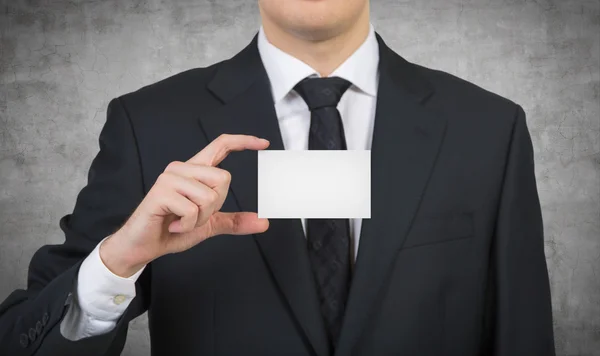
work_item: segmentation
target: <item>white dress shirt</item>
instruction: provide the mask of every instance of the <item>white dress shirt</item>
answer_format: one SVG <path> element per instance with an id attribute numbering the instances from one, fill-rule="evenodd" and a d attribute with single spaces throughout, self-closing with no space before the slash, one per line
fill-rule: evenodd
<path id="1" fill-rule="evenodd" d="M 68 299 L 69 309 L 60 327 L 62 335 L 68 339 L 75 340 L 110 332 L 135 296 L 135 283 L 143 268 L 130 278 L 122 278 L 112 273 L 102 262 L 99 255 L 100 242 L 81 265 L 72 297 Z M 379 74 L 379 49 L 373 26 L 370 24 L 370 30 L 367 38 L 359 48 L 330 75 L 343 78 L 352 83 L 339 102 L 337 107 L 341 115 L 348 150 L 370 150 L 374 123 Z M 310 112 L 305 102 L 292 88 L 303 79 L 310 76 L 320 77 L 318 72 L 302 61 L 280 50 L 268 41 L 261 25 L 257 43 L 260 55 L 270 81 L 275 109 L 285 150 L 307 150 L 310 121 Z M 350 219 L 350 231 L 355 259 L 358 251 L 361 219 Z M 302 225 L 305 230 L 305 219 L 302 219 Z"/>

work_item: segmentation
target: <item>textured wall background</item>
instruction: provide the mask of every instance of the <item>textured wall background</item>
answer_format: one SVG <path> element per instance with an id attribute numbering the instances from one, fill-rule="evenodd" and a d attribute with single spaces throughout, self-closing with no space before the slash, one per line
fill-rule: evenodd
<path id="1" fill-rule="evenodd" d="M 0 301 L 14 289 L 25 285 L 28 262 L 36 249 L 45 244 L 64 241 L 57 221 L 73 208 L 76 195 L 86 182 L 87 170 L 98 149 L 97 138 L 105 119 L 106 104 L 112 98 L 191 67 L 204 66 L 231 56 L 249 42 L 261 22 L 255 0 L 118 0 L 0 0 Z M 547 257 L 552 287 L 557 349 L 559 355 L 600 355 L 600 67 L 600 3 L 596 0 L 372 0 L 372 24 L 392 48 L 411 61 L 452 73 L 522 104 L 527 114 L 537 161 L 536 170 L 545 223 Z M 145 316 L 133 322 L 124 355 L 149 355 L 149 340 Z"/>

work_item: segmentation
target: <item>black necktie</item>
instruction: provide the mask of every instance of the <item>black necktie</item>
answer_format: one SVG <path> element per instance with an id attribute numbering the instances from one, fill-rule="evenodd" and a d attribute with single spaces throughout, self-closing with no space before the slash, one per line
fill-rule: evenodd
<path id="1" fill-rule="evenodd" d="M 321 310 L 333 350 L 337 345 L 350 285 L 351 275 L 351 258 L 349 224 L 348 219 L 307 219 L 306 224 L 308 248 L 308 254 L 317 285 L 320 300 Z M 309 150 L 347 150 L 342 122 L 337 106 L 340 99 L 351 83 L 344 79 L 337 77 L 327 77 L 325 78 L 307 78 L 296 85 L 294 89 L 306 102 L 311 112 L 311 119 L 309 137 Z"/>

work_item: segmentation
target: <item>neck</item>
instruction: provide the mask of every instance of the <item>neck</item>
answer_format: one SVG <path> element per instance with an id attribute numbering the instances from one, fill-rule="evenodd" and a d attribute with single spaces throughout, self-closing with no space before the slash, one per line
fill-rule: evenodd
<path id="1" fill-rule="evenodd" d="M 283 29 L 264 17 L 262 23 L 265 35 L 270 43 L 281 50 L 297 58 L 310 66 L 314 69 L 323 77 L 328 76 L 358 49 L 366 39 L 369 33 L 370 27 L 368 9 L 365 14 L 349 29 L 334 36 L 316 39 L 303 37 L 287 32 Z"/>

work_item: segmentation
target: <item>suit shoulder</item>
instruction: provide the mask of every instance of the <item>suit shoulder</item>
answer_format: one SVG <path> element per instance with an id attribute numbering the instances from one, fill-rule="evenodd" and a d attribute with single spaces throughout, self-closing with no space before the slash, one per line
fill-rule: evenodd
<path id="1" fill-rule="evenodd" d="M 440 104 L 446 106 L 450 109 L 462 111 L 461 109 L 480 114 L 490 114 L 490 113 L 514 116 L 516 110 L 520 105 L 508 98 L 486 89 L 481 86 L 452 74 L 441 70 L 426 67 L 412 63 L 415 67 L 432 85 L 435 90 L 434 96 L 437 97 Z"/>
<path id="2" fill-rule="evenodd" d="M 175 103 L 179 105 L 185 104 L 191 100 L 198 100 L 199 96 L 213 76 L 217 67 L 222 62 L 218 62 L 209 66 L 189 69 L 172 75 L 155 82 L 143 86 L 136 90 L 121 95 L 119 98 L 124 101 L 129 105 L 134 106 L 143 105 L 147 106 L 153 103 L 162 105 L 170 103 Z"/>
<path id="3" fill-rule="evenodd" d="M 449 141 L 455 139 L 465 143 L 470 142 L 473 150 L 484 147 L 500 147 L 503 151 L 509 144 L 515 124 L 520 118 L 525 119 L 522 107 L 512 100 L 459 77 L 450 73 L 417 65 L 418 69 L 434 89 L 434 93 L 430 98 L 427 105 L 435 111 L 444 115 L 448 120 Z"/>

